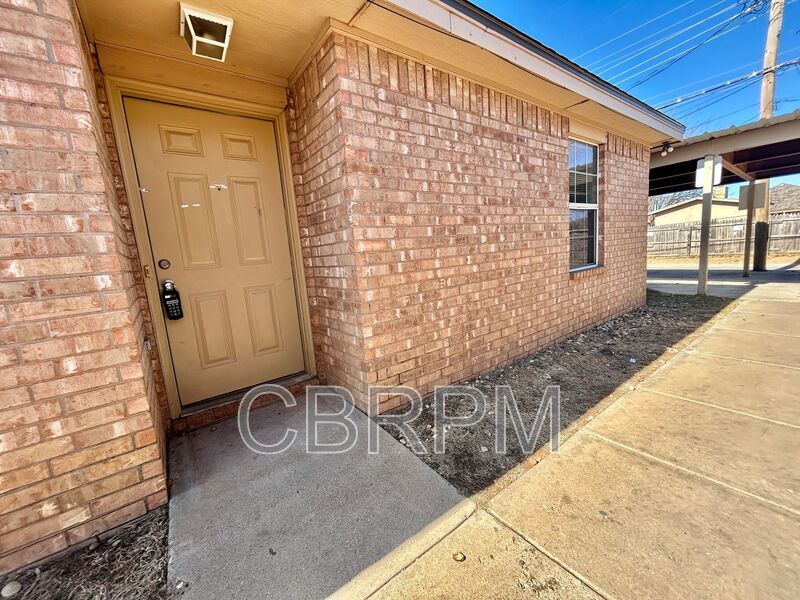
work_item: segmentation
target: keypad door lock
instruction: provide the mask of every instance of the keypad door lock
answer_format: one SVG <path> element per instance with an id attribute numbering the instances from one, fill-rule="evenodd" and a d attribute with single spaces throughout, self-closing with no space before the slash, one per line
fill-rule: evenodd
<path id="1" fill-rule="evenodd" d="M 172 280 L 167 279 L 163 281 L 161 294 L 163 306 L 168 320 L 178 320 L 183 318 L 183 313 L 180 295 Z"/>

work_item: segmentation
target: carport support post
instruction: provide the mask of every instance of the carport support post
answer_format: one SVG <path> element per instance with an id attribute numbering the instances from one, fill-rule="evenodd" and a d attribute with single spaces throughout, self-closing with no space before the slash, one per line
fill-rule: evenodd
<path id="1" fill-rule="evenodd" d="M 764 206 L 758 209 L 756 216 L 755 232 L 753 271 L 766 271 L 769 243 L 769 232 L 770 228 L 769 219 L 769 180 L 767 180 L 767 188 L 765 192 Z"/>
<path id="2" fill-rule="evenodd" d="M 701 220 L 699 265 L 698 272 L 698 286 L 697 293 L 705 296 L 707 289 L 709 245 L 711 215 L 712 207 L 713 185 L 714 155 L 706 155 L 704 159 L 703 170 L 703 194 Z"/>
<path id="3" fill-rule="evenodd" d="M 743 277 L 749 277 L 751 250 L 752 233 L 754 210 L 754 181 L 749 181 L 746 186 L 740 187 L 740 194 L 746 194 L 746 205 L 747 207 L 744 246 Z"/>

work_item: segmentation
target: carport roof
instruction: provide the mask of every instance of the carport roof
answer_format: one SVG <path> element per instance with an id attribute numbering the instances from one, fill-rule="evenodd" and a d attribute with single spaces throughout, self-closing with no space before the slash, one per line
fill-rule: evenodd
<path id="1" fill-rule="evenodd" d="M 719 155 L 737 170 L 742 171 L 757 179 L 763 179 L 800 173 L 800 110 L 784 115 L 722 130 L 701 134 L 673 145 L 673 152 L 661 157 L 661 147 L 652 149 L 649 194 L 655 195 L 695 189 L 695 174 L 697 161 L 707 155 Z M 745 181 L 740 175 L 723 166 L 721 185 Z"/>

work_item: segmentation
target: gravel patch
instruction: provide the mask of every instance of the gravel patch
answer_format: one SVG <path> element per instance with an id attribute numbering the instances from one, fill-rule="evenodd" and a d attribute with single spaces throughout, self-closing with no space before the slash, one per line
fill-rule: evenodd
<path id="1" fill-rule="evenodd" d="M 11 600 L 144 600 L 165 599 L 170 597 L 167 588 L 167 550 L 168 516 L 167 508 L 163 506 L 130 525 L 122 528 L 101 542 L 0 580 L 0 590 L 15 580 L 22 586 L 20 590 Z"/>

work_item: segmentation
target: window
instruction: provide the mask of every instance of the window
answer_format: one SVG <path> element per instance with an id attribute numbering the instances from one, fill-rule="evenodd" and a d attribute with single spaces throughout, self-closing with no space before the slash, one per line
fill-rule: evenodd
<path id="1" fill-rule="evenodd" d="M 599 185 L 598 146 L 577 140 L 569 139 L 569 196 L 570 230 L 570 269 L 575 270 L 597 265 L 598 239 L 598 204 Z"/>

